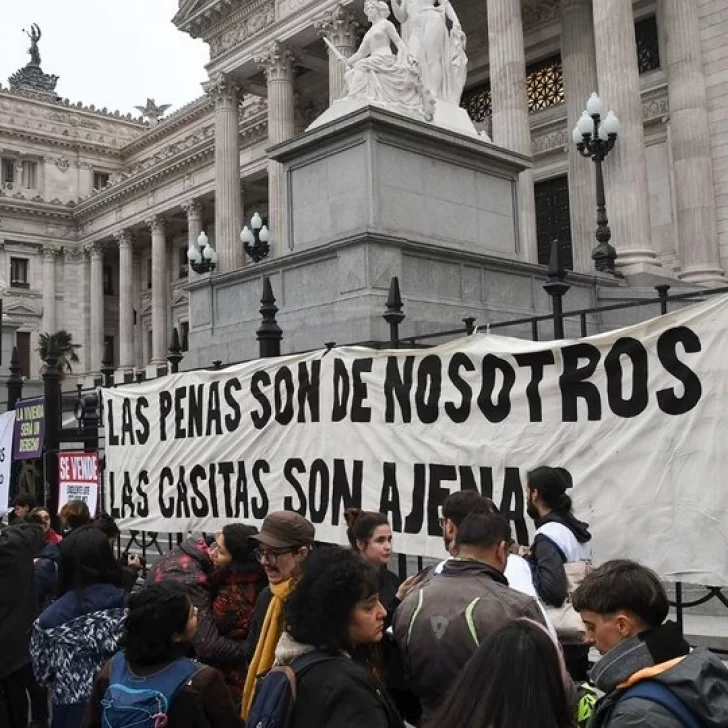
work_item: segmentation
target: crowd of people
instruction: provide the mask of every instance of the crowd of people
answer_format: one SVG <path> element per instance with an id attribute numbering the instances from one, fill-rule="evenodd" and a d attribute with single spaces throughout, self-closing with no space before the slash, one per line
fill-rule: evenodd
<path id="1" fill-rule="evenodd" d="M 108 515 L 93 520 L 82 502 L 69 503 L 61 513 L 62 537 L 51 528 L 50 514 L 26 498 L 16 499 L 13 523 L 0 532 L 0 725 L 10 728 L 87 728 L 159 727 L 222 728 L 250 725 L 277 728 L 526 728 L 728 726 L 728 670 L 710 650 L 689 648 L 678 625 L 668 620 L 669 602 L 662 582 L 650 569 L 630 560 L 611 561 L 592 569 L 589 528 L 571 511 L 569 472 L 544 466 L 528 474 L 528 514 L 535 522 L 535 538 L 528 549 L 514 544 L 508 523 L 491 500 L 471 490 L 451 494 L 441 508 L 445 560 L 401 581 L 389 567 L 393 552 L 393 531 L 384 514 L 346 510 L 348 548 L 317 543 L 314 525 L 294 511 L 270 512 L 260 528 L 231 522 L 212 538 L 188 538 L 148 569 L 140 559 L 116 559 L 119 529 Z M 589 660 L 591 646 L 604 656 L 592 666 Z"/>

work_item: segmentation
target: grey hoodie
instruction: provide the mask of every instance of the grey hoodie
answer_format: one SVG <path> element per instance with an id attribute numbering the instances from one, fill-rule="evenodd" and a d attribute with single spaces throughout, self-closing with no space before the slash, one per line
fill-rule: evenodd
<path id="1" fill-rule="evenodd" d="M 719 658 L 706 649 L 696 649 L 683 657 L 674 659 L 678 663 L 668 667 L 672 662 L 660 663 L 667 667 L 661 672 L 646 644 L 638 636 L 625 641 L 605 655 L 592 670 L 591 677 L 594 684 L 607 694 L 598 704 L 588 728 L 683 728 L 682 724 L 672 713 L 655 702 L 640 698 L 619 701 L 623 690 L 616 688 L 644 668 L 656 667 L 656 674 L 651 677 L 669 688 L 695 715 L 707 728 L 728 726 L 728 671 Z"/>

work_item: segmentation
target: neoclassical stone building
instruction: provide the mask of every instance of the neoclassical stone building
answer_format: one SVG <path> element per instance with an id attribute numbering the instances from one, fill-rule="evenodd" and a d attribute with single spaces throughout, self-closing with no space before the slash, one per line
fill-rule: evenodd
<path id="1" fill-rule="evenodd" d="M 25 375 L 36 378 L 40 364 L 35 353 L 39 332 L 67 328 L 81 345 L 82 371 L 98 371 L 106 349 L 113 352 L 115 366 L 124 373 L 164 362 L 173 326 L 190 345 L 188 365 L 252 356 L 260 271 L 272 273 L 282 312 L 297 311 L 286 328 L 288 350 L 321 344 L 325 322 L 337 321 L 336 340 L 367 338 L 344 326 L 338 311 L 361 292 L 382 302 L 390 274 L 421 270 L 443 253 L 427 239 L 415 255 L 390 239 L 387 250 L 362 256 L 368 272 L 360 287 L 349 282 L 357 270 L 333 244 L 326 249 L 332 266 L 314 270 L 304 252 L 290 248 L 285 218 L 286 181 L 281 164 L 268 158 L 265 150 L 297 136 L 344 91 L 343 66 L 325 47 L 323 35 L 346 57 L 356 49 L 364 23 L 361 0 L 182 0 L 174 22 L 180 31 L 205 40 L 211 49 L 204 95 L 165 118 L 135 119 L 59 99 L 44 74 L 20 72 L 0 92 L 0 286 L 6 322 L 14 326 Z M 658 280 L 691 285 L 725 285 L 728 255 L 728 1 L 715 0 L 451 0 L 468 38 L 468 78 L 463 104 L 476 124 L 490 132 L 494 144 L 534 158 L 519 180 L 518 256 L 505 257 L 487 249 L 477 260 L 466 251 L 450 260 L 452 271 L 435 282 L 411 272 L 404 292 L 432 308 L 443 300 L 454 310 L 501 316 L 543 310 L 546 300 L 536 292 L 552 239 L 562 241 L 584 305 L 626 296 L 624 285 L 595 274 L 590 254 L 594 245 L 595 191 L 593 166 L 578 155 L 570 135 L 590 93 L 596 89 L 621 120 L 621 137 L 605 164 L 608 211 L 619 264 L 634 297 Z M 268 222 L 272 236 L 272 255 L 258 268 L 244 255 L 238 234 L 255 210 Z M 186 251 L 204 229 L 220 258 L 215 273 L 199 277 L 188 269 Z M 339 271 L 326 307 L 311 292 L 324 284 L 320 270 Z M 456 314 L 427 316 L 427 322 L 458 321 Z M 250 348 L 233 339 L 236 327 L 245 332 Z M 305 329 L 306 316 L 324 322 L 319 328 Z"/>

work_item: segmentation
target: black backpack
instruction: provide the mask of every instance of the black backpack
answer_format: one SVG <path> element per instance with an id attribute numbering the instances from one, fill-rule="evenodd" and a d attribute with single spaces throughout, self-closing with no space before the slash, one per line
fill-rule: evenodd
<path id="1" fill-rule="evenodd" d="M 295 659 L 289 666 L 274 667 L 260 679 L 246 723 L 247 728 L 291 728 L 295 713 L 297 694 L 297 681 L 305 671 L 320 663 L 338 658 L 318 651 L 314 651 Z"/>

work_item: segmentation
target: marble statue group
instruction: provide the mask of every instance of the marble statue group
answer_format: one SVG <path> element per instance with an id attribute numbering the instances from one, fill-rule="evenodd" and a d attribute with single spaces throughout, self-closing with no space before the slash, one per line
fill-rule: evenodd
<path id="1" fill-rule="evenodd" d="M 466 113 L 459 106 L 467 74 L 466 36 L 450 0 L 391 0 L 391 4 L 382 0 L 365 0 L 364 11 L 370 25 L 357 51 L 350 58 L 344 58 L 330 45 L 330 49 L 346 67 L 345 80 L 348 93 L 312 126 L 328 121 L 357 106 L 374 105 L 408 116 L 451 127 L 469 134 L 477 134 Z M 389 17 L 393 13 L 401 28 L 401 36 Z"/>

